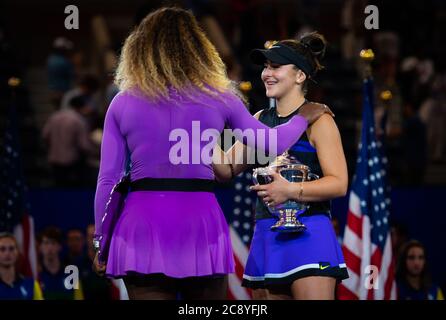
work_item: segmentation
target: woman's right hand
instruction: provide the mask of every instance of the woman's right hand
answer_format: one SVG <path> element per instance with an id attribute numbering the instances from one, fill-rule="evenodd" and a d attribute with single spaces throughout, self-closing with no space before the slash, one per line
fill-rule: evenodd
<path id="1" fill-rule="evenodd" d="M 305 117 L 308 122 L 309 126 L 319 119 L 323 114 L 327 113 L 333 117 L 335 116 L 334 114 L 327 105 L 313 102 L 312 102 L 305 104 L 299 108 L 298 115 Z"/>
<path id="2" fill-rule="evenodd" d="M 100 263 L 98 257 L 98 253 L 96 253 L 93 263 L 93 269 L 96 274 L 100 276 L 104 276 L 106 269 L 106 264 L 104 264 Z"/>

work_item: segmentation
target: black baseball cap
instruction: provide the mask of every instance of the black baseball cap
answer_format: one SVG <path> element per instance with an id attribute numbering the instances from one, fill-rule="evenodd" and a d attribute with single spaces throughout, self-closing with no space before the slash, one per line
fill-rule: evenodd
<path id="1" fill-rule="evenodd" d="M 259 65 L 263 65 L 268 60 L 274 63 L 282 65 L 293 64 L 303 71 L 310 79 L 314 72 L 312 67 L 305 57 L 291 48 L 281 43 L 277 43 L 267 49 L 257 49 L 253 50 L 250 54 L 251 61 L 255 64 Z"/>

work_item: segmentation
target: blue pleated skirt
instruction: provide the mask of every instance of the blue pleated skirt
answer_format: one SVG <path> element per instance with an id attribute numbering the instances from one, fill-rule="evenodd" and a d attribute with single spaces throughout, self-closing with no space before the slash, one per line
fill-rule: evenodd
<path id="1" fill-rule="evenodd" d="M 307 226 L 307 230 L 301 233 L 281 233 L 269 230 L 276 221 L 275 217 L 257 220 L 248 258 L 243 277 L 242 285 L 251 288 L 264 288 L 276 284 L 289 284 L 300 278 L 310 276 L 325 276 L 335 278 L 339 281 L 348 278 L 348 274 L 341 248 L 337 240 L 330 218 L 325 214 L 313 214 L 315 215 L 299 217 L 300 221 Z"/>

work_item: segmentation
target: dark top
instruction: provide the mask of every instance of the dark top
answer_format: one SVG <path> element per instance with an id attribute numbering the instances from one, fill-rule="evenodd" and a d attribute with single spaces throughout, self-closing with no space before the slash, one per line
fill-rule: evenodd
<path id="1" fill-rule="evenodd" d="M 0 279 L 0 300 L 33 300 L 34 294 L 34 279 L 29 277 L 30 278 L 21 277 L 23 276 L 18 275 L 12 286 L 7 284 Z"/>
<path id="2" fill-rule="evenodd" d="M 294 157 L 303 164 L 309 167 L 311 172 L 318 175 L 320 179 L 323 175 L 317 155 L 316 150 L 310 143 L 306 132 L 304 132 L 297 142 L 288 150 L 289 154 Z M 279 117 L 274 106 L 268 109 L 264 109 L 259 116 L 259 121 L 270 127 L 274 127 L 287 122 L 295 115 L 299 112 L 300 108 L 291 114 L 285 117 Z M 330 215 L 331 201 L 323 201 L 321 202 L 311 202 L 310 207 L 307 211 L 302 214 L 303 216 L 321 213 Z M 272 218 L 273 216 L 268 210 L 264 202 L 257 198 L 256 207 L 256 219 Z"/>
<path id="3" fill-rule="evenodd" d="M 435 285 L 431 285 L 427 290 L 420 289 L 416 289 L 412 287 L 405 281 L 397 281 L 398 293 L 398 300 L 443 300 L 443 296 L 441 291 L 439 287 Z"/>
<path id="4" fill-rule="evenodd" d="M 42 270 L 39 274 L 40 284 L 41 284 L 43 296 L 45 300 L 74 300 L 75 296 L 74 294 L 74 290 L 65 288 L 65 280 L 69 274 L 64 273 L 64 268 L 62 265 L 59 271 L 55 274 L 50 273 L 43 265 Z"/>

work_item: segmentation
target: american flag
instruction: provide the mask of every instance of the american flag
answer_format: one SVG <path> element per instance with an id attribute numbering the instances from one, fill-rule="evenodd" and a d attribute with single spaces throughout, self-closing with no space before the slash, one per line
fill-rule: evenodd
<path id="1" fill-rule="evenodd" d="M 230 235 L 235 258 L 236 270 L 235 274 L 229 274 L 229 298 L 237 300 L 247 300 L 251 299 L 251 291 L 241 286 L 242 279 L 249 251 L 249 247 L 252 238 L 254 221 L 254 209 L 256 198 L 255 193 L 251 192 L 249 188 L 252 184 L 252 177 L 249 170 L 236 177 L 234 186 L 233 205 L 226 209 L 226 217 L 229 223 Z"/>
<path id="2" fill-rule="evenodd" d="M 18 243 L 21 255 L 19 270 L 23 275 L 37 277 L 37 265 L 34 235 L 34 225 L 32 217 L 29 214 L 29 205 L 26 199 L 26 195 L 27 189 L 24 180 L 22 172 L 18 132 L 16 108 L 14 104 L 14 92 L 9 110 L 9 115 L 7 119 L 0 160 L 0 172 L 1 176 L 0 191 L 0 232 L 8 232 L 13 233 Z"/>
<path id="3" fill-rule="evenodd" d="M 392 256 L 392 249 L 389 222 L 389 214 L 390 200 L 386 180 L 386 166 L 387 160 L 382 151 L 382 143 L 376 139 L 373 111 L 373 83 L 372 78 L 364 79 L 363 97 L 363 123 L 356 170 L 351 187 L 348 213 L 342 248 L 350 277 L 339 286 L 338 299 L 383 300 L 396 299 L 396 287 L 394 279 L 394 260 Z"/>

